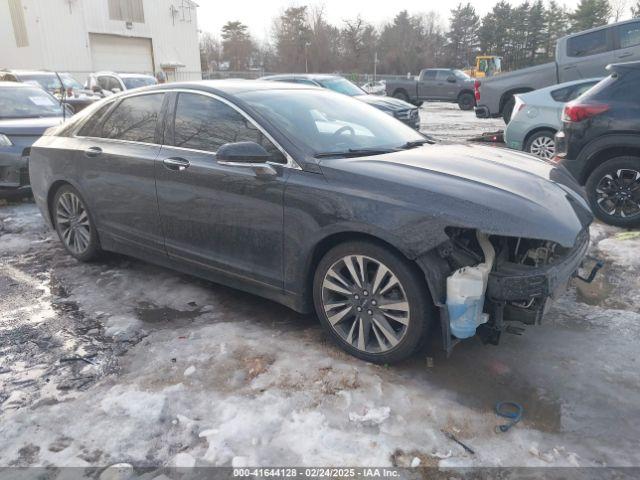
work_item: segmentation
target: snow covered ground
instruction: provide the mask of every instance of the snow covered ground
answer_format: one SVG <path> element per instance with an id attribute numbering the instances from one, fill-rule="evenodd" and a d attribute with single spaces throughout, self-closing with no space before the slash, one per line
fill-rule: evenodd
<path id="1" fill-rule="evenodd" d="M 505 334 L 499 347 L 482 345 L 476 338 L 459 344 L 447 360 L 439 349 L 438 338 L 411 361 L 388 367 L 370 365 L 340 352 L 326 337 L 313 317 L 303 317 L 272 302 L 114 254 L 98 264 L 80 264 L 64 253 L 55 235 L 47 230 L 34 204 L 0 205 L 0 466 L 105 466 L 123 462 L 138 466 L 243 465 L 352 466 L 640 466 L 638 411 L 640 403 L 640 254 L 640 232 L 627 232 L 597 224 L 592 228 L 592 253 L 608 261 L 596 284 L 572 286 L 547 316 L 543 326 L 529 327 L 523 336 Z M 484 122 L 445 103 L 423 107 L 424 130 L 442 138 L 453 139 L 500 128 L 499 122 Z M 506 433 L 494 432 L 501 422 L 492 410 L 497 401 L 519 401 L 525 408 L 523 421 Z M 449 432 L 476 450 L 474 456 L 444 435 Z"/>

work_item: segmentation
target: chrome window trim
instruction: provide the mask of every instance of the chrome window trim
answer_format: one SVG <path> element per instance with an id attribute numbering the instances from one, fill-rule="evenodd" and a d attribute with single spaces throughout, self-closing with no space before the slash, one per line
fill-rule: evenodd
<path id="1" fill-rule="evenodd" d="M 293 158 L 261 125 L 239 107 L 226 99 L 212 93 L 184 88 L 177 89 L 163 89 L 125 94 L 115 101 L 122 101 L 128 98 L 145 95 L 172 93 L 171 92 L 196 94 L 212 98 L 221 102 L 232 108 L 240 114 L 259 130 L 285 157 L 287 163 L 273 162 L 265 162 L 268 164 L 277 165 L 298 170 L 303 170 Z M 217 152 L 170 145 L 165 143 L 161 144 L 132 141 L 128 140 L 112 139 L 100 137 L 90 137 L 74 135 L 75 138 L 83 138 L 110 141 L 116 143 L 126 143 L 155 146 L 177 149 L 216 156 Z"/>

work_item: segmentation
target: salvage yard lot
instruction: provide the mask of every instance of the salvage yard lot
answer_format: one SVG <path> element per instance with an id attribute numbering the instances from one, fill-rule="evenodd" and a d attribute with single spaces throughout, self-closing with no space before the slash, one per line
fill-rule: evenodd
<path id="1" fill-rule="evenodd" d="M 99 263 L 80 264 L 64 252 L 53 232 L 47 231 L 34 203 L 0 206 L 0 466 L 56 465 L 103 466 L 125 461 L 137 466 L 242 465 L 289 465 L 408 466 L 418 458 L 422 466 L 639 466 L 637 411 L 640 403 L 640 277 L 640 234 L 597 224 L 592 228 L 591 254 L 607 260 L 604 270 L 593 285 L 574 284 L 555 305 L 540 327 L 528 327 L 523 336 L 504 334 L 500 347 L 485 346 L 476 338 L 460 343 L 448 360 L 440 350 L 437 332 L 426 350 L 407 362 L 388 367 L 370 365 L 345 354 L 330 342 L 312 316 L 301 316 L 275 303 L 118 255 L 111 255 Z M 450 104 L 431 104 L 422 108 L 423 131 L 445 140 L 459 140 L 504 127 L 501 121 L 480 120 Z M 492 411 L 497 401 L 515 401 L 524 405 L 524 420 L 506 433 L 494 433 L 501 422 Z M 476 450 L 474 456 L 446 437 L 447 431 Z"/>

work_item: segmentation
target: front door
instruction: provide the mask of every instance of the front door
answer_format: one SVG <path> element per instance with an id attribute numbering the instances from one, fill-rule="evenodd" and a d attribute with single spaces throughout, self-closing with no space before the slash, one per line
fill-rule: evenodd
<path id="1" fill-rule="evenodd" d="M 82 158 L 79 175 L 82 189 L 100 228 L 117 240 L 136 247 L 150 248 L 164 253 L 163 240 L 157 208 L 155 181 L 155 161 L 160 151 L 157 128 L 164 97 L 163 93 L 128 96 L 112 108 L 105 106 L 108 112 L 94 116 L 100 120 L 81 129 L 76 154 Z"/>
<path id="2" fill-rule="evenodd" d="M 195 266 L 226 274 L 264 286 L 281 289 L 283 276 L 283 195 L 285 182 L 289 169 L 284 166 L 284 156 L 248 119 L 223 100 L 205 94 L 180 92 L 173 99 L 174 111 L 165 129 L 165 143 L 156 162 L 156 174 L 159 211 L 165 238 L 166 249 L 170 257 L 191 263 Z M 249 166 L 223 164 L 217 161 L 216 152 L 223 144 L 250 140 L 262 144 L 273 156 L 272 166 L 276 174 L 266 175 Z"/>

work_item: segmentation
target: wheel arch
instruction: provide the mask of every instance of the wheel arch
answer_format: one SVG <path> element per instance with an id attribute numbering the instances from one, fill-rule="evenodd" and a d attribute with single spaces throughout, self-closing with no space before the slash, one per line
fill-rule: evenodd
<path id="1" fill-rule="evenodd" d="M 473 97 L 474 95 L 474 102 L 475 100 L 475 95 L 472 89 L 463 89 L 458 93 L 457 98 L 458 99 L 464 94 L 471 94 Z"/>
<path id="2" fill-rule="evenodd" d="M 524 147 L 532 136 L 540 132 L 545 131 L 549 131 L 553 133 L 553 134 L 557 133 L 558 129 L 553 127 L 554 126 L 546 125 L 540 125 L 527 132 L 527 133 L 524 138 L 522 143 L 523 147 L 524 149 Z"/>
<path id="3" fill-rule="evenodd" d="M 415 268 L 420 272 L 421 276 L 424 280 L 424 285 L 429 293 L 432 303 L 434 299 L 433 293 L 426 279 L 424 269 L 409 252 L 390 241 L 374 234 L 357 231 L 342 231 L 329 234 L 315 244 L 307 260 L 304 272 L 303 304 L 309 311 L 313 310 L 313 282 L 316 269 L 319 263 L 326 253 L 335 247 L 346 242 L 357 241 L 367 241 L 388 249 L 404 258 Z"/>
<path id="4" fill-rule="evenodd" d="M 585 165 L 578 180 L 581 185 L 585 185 L 589 177 L 598 166 L 610 159 L 621 156 L 629 156 L 640 157 L 640 138 L 634 135 L 611 135 L 609 136 L 601 137 L 583 149 Z"/>
<path id="5" fill-rule="evenodd" d="M 499 114 L 502 114 L 504 107 L 511 97 L 517 94 L 522 93 L 527 93 L 533 91 L 534 89 L 530 87 L 519 87 L 507 91 L 501 96 L 499 106 Z"/>

